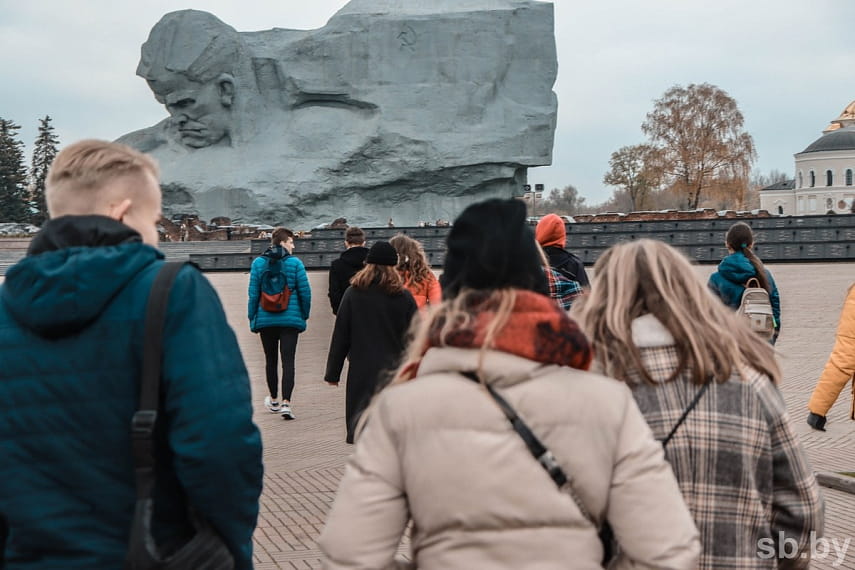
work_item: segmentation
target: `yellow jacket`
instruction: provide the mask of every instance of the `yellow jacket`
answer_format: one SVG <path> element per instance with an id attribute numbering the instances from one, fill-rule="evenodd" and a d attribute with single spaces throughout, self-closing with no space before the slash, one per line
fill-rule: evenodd
<path id="1" fill-rule="evenodd" d="M 842 389 L 852 378 L 855 373 L 855 284 L 849 290 L 841 314 L 836 336 L 835 344 L 820 378 L 808 404 L 809 411 L 820 416 L 825 416 L 836 400 Z M 850 418 L 855 420 L 855 398 L 850 411 Z M 855 396 L 855 385 L 853 385 L 853 396 Z"/>

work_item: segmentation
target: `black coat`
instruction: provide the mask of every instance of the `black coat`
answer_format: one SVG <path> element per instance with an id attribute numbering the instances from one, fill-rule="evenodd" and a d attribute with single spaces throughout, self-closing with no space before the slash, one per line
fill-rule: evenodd
<path id="1" fill-rule="evenodd" d="M 417 306 L 412 296 L 407 290 L 391 295 L 373 286 L 367 289 L 348 288 L 343 297 L 336 320 L 329 351 L 324 379 L 328 382 L 339 382 L 345 358 L 349 357 L 346 393 L 346 419 L 348 444 L 353 442 L 354 430 L 359 417 L 370 401 L 384 372 L 397 366 L 405 348 L 405 336 L 413 317 L 417 312 Z"/>
<path id="2" fill-rule="evenodd" d="M 589 287 L 590 285 L 583 263 L 580 258 L 564 249 L 556 246 L 548 246 L 543 249 L 548 257 L 550 266 L 557 271 L 569 279 L 576 281 L 583 287 Z"/>
<path id="3" fill-rule="evenodd" d="M 344 251 L 338 259 L 332 261 L 329 272 L 329 297 L 333 313 L 337 314 L 344 292 L 348 289 L 350 280 L 358 271 L 364 267 L 364 261 L 368 252 L 368 248 L 360 246 L 355 246 Z"/>

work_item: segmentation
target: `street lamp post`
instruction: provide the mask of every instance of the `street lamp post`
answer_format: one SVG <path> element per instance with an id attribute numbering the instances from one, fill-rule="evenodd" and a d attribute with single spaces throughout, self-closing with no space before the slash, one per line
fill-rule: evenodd
<path id="1" fill-rule="evenodd" d="M 537 200 L 542 199 L 544 184 L 535 184 L 535 191 L 531 191 L 531 185 L 527 184 L 523 186 L 523 200 L 532 204 L 532 211 L 531 213 L 532 217 L 536 217 L 536 210 Z"/>

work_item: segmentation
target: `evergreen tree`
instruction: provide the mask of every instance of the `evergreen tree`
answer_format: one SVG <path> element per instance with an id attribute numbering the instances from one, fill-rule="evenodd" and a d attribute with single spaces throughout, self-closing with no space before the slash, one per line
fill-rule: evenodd
<path id="1" fill-rule="evenodd" d="M 24 144 L 17 139 L 17 130 L 21 128 L 12 121 L 0 118 L 0 222 L 27 222 L 29 218 L 29 210 L 27 202 L 27 172 L 24 160 Z"/>
<path id="2" fill-rule="evenodd" d="M 45 182 L 48 171 L 58 151 L 57 145 L 59 141 L 54 132 L 50 116 L 45 116 L 40 122 L 38 136 L 35 142 L 32 158 L 32 164 L 30 172 L 30 197 L 31 223 L 41 226 L 48 217 L 45 199 Z"/>

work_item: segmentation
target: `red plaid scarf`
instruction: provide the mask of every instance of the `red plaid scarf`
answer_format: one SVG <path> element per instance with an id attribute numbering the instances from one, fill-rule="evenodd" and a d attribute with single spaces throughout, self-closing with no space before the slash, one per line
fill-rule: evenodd
<path id="1" fill-rule="evenodd" d="M 591 364 L 593 353 L 587 338 L 576 323 L 549 298 L 543 295 L 518 289 L 512 313 L 494 340 L 493 349 L 523 357 L 537 362 L 562 365 L 587 371 Z M 473 317 L 465 328 L 454 330 L 442 340 L 439 335 L 446 322 L 443 317 L 436 318 L 430 330 L 426 349 L 435 346 L 450 346 L 464 348 L 478 348 L 483 345 L 489 324 L 495 316 L 499 301 L 488 292 L 481 294 L 474 292 L 470 296 L 467 309 Z"/>

